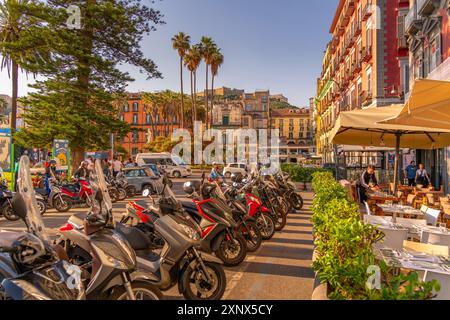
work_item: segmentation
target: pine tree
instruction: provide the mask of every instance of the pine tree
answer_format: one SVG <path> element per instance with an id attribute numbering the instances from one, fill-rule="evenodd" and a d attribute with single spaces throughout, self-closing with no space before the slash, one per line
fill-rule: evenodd
<path id="1" fill-rule="evenodd" d="M 157 25 L 163 23 L 161 12 L 140 4 L 140 0 L 86 0 L 82 1 L 62 0 L 48 0 L 45 16 L 48 23 L 47 36 L 52 48 L 52 70 L 45 73 L 46 79 L 31 86 L 37 90 L 21 101 L 27 107 L 24 117 L 27 128 L 16 134 L 17 141 L 24 145 L 39 147 L 49 147 L 55 138 L 66 139 L 70 142 L 73 166 L 81 161 L 86 149 L 105 149 L 109 146 L 109 134 L 114 133 L 121 138 L 130 131 L 130 127 L 118 119 L 118 112 L 113 98 L 125 91 L 127 83 L 133 80 L 129 74 L 118 69 L 119 64 L 130 64 L 136 66 L 150 78 L 162 77 L 153 60 L 145 58 L 140 46 L 143 36 L 155 30 Z M 81 29 L 68 29 L 66 23 L 69 16 L 67 9 L 69 5 L 77 5 L 81 10 Z"/>

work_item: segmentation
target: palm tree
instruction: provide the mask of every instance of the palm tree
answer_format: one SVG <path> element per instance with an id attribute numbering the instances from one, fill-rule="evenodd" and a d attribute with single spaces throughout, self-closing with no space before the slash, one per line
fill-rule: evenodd
<path id="1" fill-rule="evenodd" d="M 216 49 L 214 53 L 212 54 L 211 59 L 211 71 L 212 83 L 211 88 L 212 92 L 210 116 L 211 122 L 211 126 L 212 124 L 212 116 L 214 104 L 214 78 L 217 76 L 219 68 L 221 67 L 224 61 L 224 57 L 220 49 Z"/>
<path id="2" fill-rule="evenodd" d="M 201 53 L 206 65 L 206 81 L 205 100 L 206 116 L 206 120 L 207 128 L 209 123 L 208 114 L 209 114 L 208 109 L 209 93 L 208 86 L 209 78 L 208 80 L 209 72 L 209 67 L 211 63 L 211 57 L 214 52 L 216 48 L 216 45 L 212 39 L 213 38 L 207 37 L 202 37 L 200 43 Z"/>
<path id="3" fill-rule="evenodd" d="M 23 70 L 35 73 L 36 67 L 49 59 L 49 55 L 44 48 L 46 43 L 40 42 L 39 33 L 33 28 L 39 25 L 40 20 L 34 16 L 28 15 L 24 12 L 30 5 L 35 3 L 29 0 L 5 0 L 0 3 L 0 54 L 3 58 L 0 62 L 0 70 L 7 69 L 8 75 L 11 79 L 12 83 L 12 100 L 11 105 L 12 109 L 11 118 L 11 135 L 16 131 L 17 106 L 18 92 L 18 77 L 19 67 Z M 24 34 L 29 32 L 34 29 L 32 38 Z M 33 9 L 37 9 L 36 5 Z"/>
<path id="4" fill-rule="evenodd" d="M 198 44 L 190 48 L 185 58 L 185 64 L 190 72 L 191 82 L 191 89 L 192 111 L 191 109 L 192 115 L 192 124 L 194 124 L 197 119 L 197 112 L 196 103 L 197 93 L 196 86 L 197 82 L 196 77 L 197 70 L 202 60 L 202 56 Z"/>
<path id="5" fill-rule="evenodd" d="M 180 58 L 180 74 L 181 92 L 182 96 L 181 97 L 181 127 L 184 128 L 184 101 L 183 78 L 183 61 L 187 51 L 190 47 L 190 36 L 182 32 L 180 32 L 172 38 L 172 43 L 173 49 L 177 50 Z"/>

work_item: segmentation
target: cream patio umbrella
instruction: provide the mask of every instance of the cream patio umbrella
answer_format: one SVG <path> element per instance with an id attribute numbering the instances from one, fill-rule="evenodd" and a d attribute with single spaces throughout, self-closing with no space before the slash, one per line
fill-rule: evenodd
<path id="1" fill-rule="evenodd" d="M 394 182 L 395 192 L 397 188 L 399 175 L 399 157 L 401 148 L 426 149 L 431 149 L 442 148 L 450 145 L 450 130 L 439 129 L 414 126 L 408 126 L 382 123 L 384 120 L 393 118 L 399 114 L 404 105 L 394 105 L 387 107 L 382 107 L 344 112 L 340 114 L 332 131 L 331 137 L 334 144 L 349 145 L 390 147 L 396 149 Z"/>
<path id="2" fill-rule="evenodd" d="M 432 128 L 450 129 L 450 82 L 425 79 L 420 79 L 415 82 L 409 98 L 405 105 L 398 115 L 383 122 L 384 123 L 403 125 L 422 126 Z"/>

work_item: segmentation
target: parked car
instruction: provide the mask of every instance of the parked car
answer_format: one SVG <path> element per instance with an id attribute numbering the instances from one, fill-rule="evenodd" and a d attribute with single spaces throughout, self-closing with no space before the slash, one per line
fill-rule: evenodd
<path id="1" fill-rule="evenodd" d="M 242 163 L 233 163 L 226 165 L 224 169 L 223 170 L 223 174 L 226 178 L 230 178 L 232 174 L 240 174 L 244 175 L 247 173 L 248 169 L 247 165 Z"/>
<path id="2" fill-rule="evenodd" d="M 180 157 L 173 155 L 169 153 L 141 153 L 136 155 L 136 163 L 140 166 L 152 164 L 156 165 L 159 163 L 168 175 L 176 178 L 185 177 L 189 177 L 191 174 L 191 169 Z"/>
<path id="3" fill-rule="evenodd" d="M 157 191 L 157 186 L 160 184 L 159 179 L 150 168 L 142 167 L 128 167 L 123 169 L 123 173 L 127 180 L 128 184 L 133 186 L 136 188 L 136 192 L 140 193 L 145 189 L 149 189 L 153 191 Z"/>

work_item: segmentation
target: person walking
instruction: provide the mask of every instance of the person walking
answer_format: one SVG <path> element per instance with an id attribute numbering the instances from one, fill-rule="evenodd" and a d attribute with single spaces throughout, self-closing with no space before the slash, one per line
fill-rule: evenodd
<path id="1" fill-rule="evenodd" d="M 123 167 L 123 165 L 121 161 L 116 157 L 114 157 L 113 160 L 112 164 L 113 174 L 114 179 L 120 171 Z"/>
<path id="2" fill-rule="evenodd" d="M 410 165 L 408 165 L 405 169 L 405 176 L 407 177 L 408 181 L 408 186 L 411 187 L 415 187 L 416 185 L 416 179 L 417 167 L 415 161 L 411 161 Z"/>
<path id="3" fill-rule="evenodd" d="M 424 164 L 419 164 L 419 168 L 416 173 L 415 180 L 416 184 L 418 185 L 422 185 L 424 189 L 425 188 L 428 188 L 431 182 L 430 176 L 428 174 L 426 169 L 425 168 Z"/>

